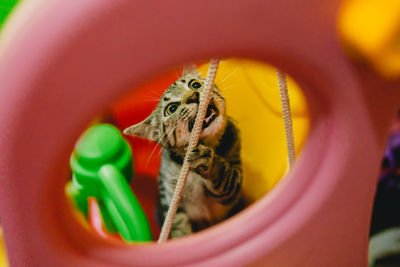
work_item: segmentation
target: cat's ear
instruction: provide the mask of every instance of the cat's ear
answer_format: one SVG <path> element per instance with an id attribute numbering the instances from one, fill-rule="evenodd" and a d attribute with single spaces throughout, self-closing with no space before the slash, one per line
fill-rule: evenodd
<path id="1" fill-rule="evenodd" d="M 200 78 L 200 74 L 197 69 L 195 64 L 188 64 L 183 66 L 183 75 L 181 76 L 191 75 L 195 76 L 199 76 Z"/>
<path id="2" fill-rule="evenodd" d="M 151 114 L 151 115 L 141 122 L 131 126 L 127 128 L 123 131 L 124 134 L 148 139 L 157 142 L 159 141 L 159 123 L 157 119 L 154 115 L 154 113 Z"/>

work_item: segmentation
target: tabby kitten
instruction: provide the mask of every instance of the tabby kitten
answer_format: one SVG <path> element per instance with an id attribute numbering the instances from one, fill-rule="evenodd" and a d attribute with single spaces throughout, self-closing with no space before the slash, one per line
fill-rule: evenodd
<path id="1" fill-rule="evenodd" d="M 221 221 L 229 216 L 232 211 L 241 203 L 240 191 L 242 180 L 242 170 L 240 154 L 241 145 L 240 138 L 240 133 L 230 117 L 226 116 L 225 101 L 218 88 L 214 86 L 210 101 L 202 127 L 199 143 L 195 149 L 189 153 L 189 164 L 191 168 L 171 231 L 171 238 L 184 236 Z M 195 68 L 185 68 L 183 75 L 165 91 L 154 111 L 143 121 L 124 130 L 125 134 L 142 137 L 158 142 L 162 147 L 162 160 L 159 172 L 159 205 L 161 210 L 160 214 L 163 220 L 167 213 L 180 172 L 199 105 L 200 94 L 203 92 L 205 79 L 200 76 Z"/>

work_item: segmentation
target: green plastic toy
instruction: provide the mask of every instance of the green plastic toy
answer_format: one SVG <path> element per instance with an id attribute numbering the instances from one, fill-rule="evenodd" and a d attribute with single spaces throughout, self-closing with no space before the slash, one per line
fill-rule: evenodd
<path id="1" fill-rule="evenodd" d="M 89 128 L 81 137 L 78 141 L 70 160 L 71 167 L 73 174 L 72 181 L 67 186 L 66 192 L 73 200 L 79 210 L 86 216 L 88 212 L 87 197 L 95 197 L 98 202 L 106 228 L 112 233 L 118 231 L 125 241 L 151 241 L 151 233 L 148 221 L 140 205 L 129 186 L 129 183 L 133 175 L 133 170 L 130 147 L 122 137 L 118 129 L 113 126 L 106 124 L 101 124 Z"/>
<path id="2" fill-rule="evenodd" d="M 17 4 L 18 0 L 0 0 L 0 30 L 3 25 L 4 21 L 5 21 L 9 14 L 15 6 Z"/>

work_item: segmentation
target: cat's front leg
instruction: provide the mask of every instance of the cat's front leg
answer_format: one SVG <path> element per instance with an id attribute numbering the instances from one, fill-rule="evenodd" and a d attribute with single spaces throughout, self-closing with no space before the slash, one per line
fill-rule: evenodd
<path id="1" fill-rule="evenodd" d="M 210 147 L 200 144 L 193 150 L 193 151 L 189 153 L 188 157 L 189 165 L 193 170 L 203 176 L 203 174 L 208 173 L 212 165 L 214 156 L 214 150 Z"/>
<path id="2" fill-rule="evenodd" d="M 174 182 L 167 182 L 166 175 L 166 170 L 162 169 L 160 173 L 159 180 L 159 193 L 160 191 L 159 200 L 159 213 L 161 216 L 160 221 L 164 222 L 167 215 L 172 198 L 174 188 L 176 183 Z M 171 238 L 176 238 L 191 234 L 192 232 L 192 225 L 184 207 L 179 205 L 175 216 L 172 225 L 170 234 Z"/>
<path id="3" fill-rule="evenodd" d="M 206 191 L 210 197 L 223 204 L 231 204 L 235 202 L 239 199 L 242 180 L 242 171 L 240 157 L 238 153 L 234 155 L 230 161 L 225 158 L 215 154 L 213 149 L 204 145 L 200 144 L 189 155 L 189 163 L 192 169 L 204 178 L 204 184 L 206 188 Z"/>

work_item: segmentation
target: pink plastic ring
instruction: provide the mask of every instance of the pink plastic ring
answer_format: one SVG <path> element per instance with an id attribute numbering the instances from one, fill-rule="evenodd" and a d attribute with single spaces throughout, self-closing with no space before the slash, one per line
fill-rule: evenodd
<path id="1" fill-rule="evenodd" d="M 261 1 L 253 0 L 189 2 L 181 0 L 157 1 L 90 0 L 86 1 L 42 0 L 23 2 L 5 31 L 0 46 L 0 124 L 3 130 L 0 136 L 0 214 L 10 261 L 15 266 L 35 265 L 42 266 L 103 266 L 132 265 L 164 266 L 169 265 L 236 266 L 250 264 L 265 266 L 321 266 L 334 262 L 336 266 L 365 265 L 371 208 L 379 163 L 386 132 L 400 102 L 399 83 L 386 83 L 367 69 L 363 69 L 349 60 L 342 52 L 336 33 L 336 16 L 340 1 Z M 231 56 L 252 58 L 274 64 L 294 77 L 304 90 L 309 103 L 312 119 L 311 131 L 306 146 L 293 171 L 268 195 L 237 216 L 217 226 L 188 238 L 162 244 L 123 246 L 105 241 L 88 232 L 76 222 L 67 206 L 63 190 L 67 177 L 68 157 L 75 141 L 90 120 L 109 103 L 131 88 L 170 68 L 193 60 L 206 59 L 214 56 L 221 58 Z"/>

